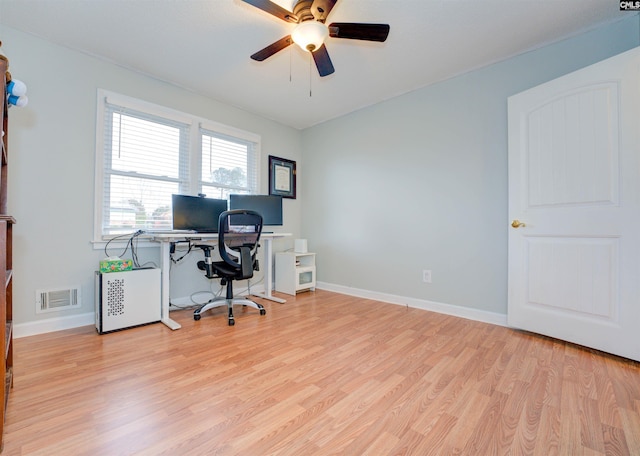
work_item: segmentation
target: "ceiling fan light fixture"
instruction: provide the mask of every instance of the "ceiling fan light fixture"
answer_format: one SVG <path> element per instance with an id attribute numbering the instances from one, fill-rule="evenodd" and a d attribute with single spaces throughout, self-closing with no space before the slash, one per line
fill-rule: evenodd
<path id="1" fill-rule="evenodd" d="M 327 26 L 320 22 L 313 20 L 308 20 L 297 25 L 291 35 L 293 41 L 305 51 L 312 52 L 321 47 L 329 34 Z"/>

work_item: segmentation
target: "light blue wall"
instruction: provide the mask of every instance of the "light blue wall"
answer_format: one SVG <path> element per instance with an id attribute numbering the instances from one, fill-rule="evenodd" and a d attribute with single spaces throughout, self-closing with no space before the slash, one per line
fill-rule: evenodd
<path id="1" fill-rule="evenodd" d="M 24 108 L 12 108 L 10 112 L 9 160 L 9 211 L 17 220 L 14 230 L 14 321 L 18 325 L 41 320 L 94 312 L 94 271 L 105 254 L 90 243 L 93 232 L 95 134 L 97 88 L 101 88 L 195 115 L 261 135 L 263 172 L 261 176 L 261 190 L 266 193 L 268 189 L 267 156 L 271 154 L 298 161 L 300 157 L 301 133 L 296 130 L 95 58 L 64 48 L 4 26 L 2 40 L 2 50 L 9 59 L 12 75 L 28 85 L 29 105 Z M 52 314 L 35 314 L 35 291 L 64 288 L 80 285 L 83 305 L 80 309 Z M 173 268 L 174 285 L 171 296 L 188 296 L 192 291 L 209 289 L 211 282 L 204 279 L 194 266 L 197 259 L 193 254 L 193 261 L 188 260 Z M 282 231 L 300 234 L 300 200 L 286 200 L 285 205 L 285 224 Z M 158 262 L 158 248 L 142 248 L 139 253 L 141 263 L 150 260 Z M 274 249 L 291 248 L 293 239 L 274 242 Z M 109 254 L 118 254 L 120 249 L 113 248 Z"/>
<path id="2" fill-rule="evenodd" d="M 507 304 L 507 97 L 521 91 L 639 45 L 638 15 L 631 15 L 623 20 L 584 34 L 410 93 L 303 131 L 303 167 L 306 176 L 300 183 L 304 196 L 302 229 L 311 250 L 317 252 L 318 280 L 329 284 L 506 314 Z M 432 269 L 433 284 L 422 283 L 422 269 Z"/>
<path id="3" fill-rule="evenodd" d="M 318 252 L 318 278 L 324 282 L 501 313 L 506 313 L 507 166 L 506 99 L 509 95 L 638 45 L 637 15 L 627 20 L 391 100 L 301 132 L 148 77 L 50 43 L 4 26 L 3 51 L 10 59 L 12 74 L 28 84 L 29 106 L 10 112 L 10 152 L 9 209 L 18 221 L 14 233 L 14 321 L 20 325 L 93 312 L 93 272 L 104 253 L 92 247 L 96 89 L 102 88 L 193 114 L 261 135 L 263 165 L 269 153 L 298 161 L 298 200 L 285 200 L 285 225 L 281 230 L 309 239 L 309 249 Z M 81 285 L 84 306 L 76 311 L 39 315 L 35 314 L 35 290 Z M 176 296 L 184 296 L 194 289 L 206 289 L 210 283 L 193 273 L 193 262 L 174 268 Z M 421 284 L 421 269 L 433 269 L 433 285 Z M 143 249 L 140 261 L 157 260 L 157 249 Z M 291 247 L 292 239 L 275 246 L 276 251 Z M 266 170 L 262 177 L 262 191 L 267 191 Z"/>

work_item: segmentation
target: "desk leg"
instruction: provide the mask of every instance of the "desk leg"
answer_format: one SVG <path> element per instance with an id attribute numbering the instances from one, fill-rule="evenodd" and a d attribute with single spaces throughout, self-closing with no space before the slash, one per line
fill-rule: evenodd
<path id="1" fill-rule="evenodd" d="M 264 242 L 264 251 L 265 251 L 263 263 L 264 275 L 265 289 L 265 293 L 253 293 L 253 295 L 269 300 L 280 303 L 285 303 L 286 300 L 272 295 L 273 274 L 272 265 L 273 260 L 272 245 L 272 239 L 268 237 L 265 237 L 260 240 Z"/>
<path id="2" fill-rule="evenodd" d="M 180 324 L 169 317 L 170 297 L 170 242 L 163 241 L 161 244 L 161 310 L 161 322 L 173 330 L 176 330 L 182 328 Z"/>

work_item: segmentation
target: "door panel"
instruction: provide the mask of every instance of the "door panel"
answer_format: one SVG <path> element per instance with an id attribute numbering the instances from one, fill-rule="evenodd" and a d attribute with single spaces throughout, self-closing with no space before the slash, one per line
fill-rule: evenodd
<path id="1" fill-rule="evenodd" d="M 585 87 L 578 91 L 563 95 L 531 111 L 527 120 L 528 146 L 524 151 L 529 161 L 528 184 L 529 206 L 541 206 L 604 203 L 617 204 L 618 120 L 618 83 L 610 83 L 602 86 Z"/>
<path id="2" fill-rule="evenodd" d="M 603 319 L 613 322 L 617 320 L 619 302 L 617 298 L 615 285 L 619 279 L 616 266 L 618 262 L 618 239 L 612 238 L 532 237 L 526 239 L 528 254 L 525 264 L 528 268 L 527 274 L 529 286 L 526 305 L 535 306 L 545 306 L 553 310 L 565 312 L 566 317 L 576 313 L 585 318 L 595 318 L 599 323 Z"/>
<path id="3" fill-rule="evenodd" d="M 638 136 L 640 113 L 640 48 L 627 52 L 509 98 L 509 216 L 525 224 L 509 230 L 509 288 L 508 321 L 510 325 L 634 359 L 640 360 L 640 211 L 640 141 Z"/>

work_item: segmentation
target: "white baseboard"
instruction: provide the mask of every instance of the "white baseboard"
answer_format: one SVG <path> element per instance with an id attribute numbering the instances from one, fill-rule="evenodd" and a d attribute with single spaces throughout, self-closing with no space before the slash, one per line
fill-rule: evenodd
<path id="1" fill-rule="evenodd" d="M 84 326 L 95 325 L 95 312 L 54 318 L 18 324 L 14 324 L 13 333 L 14 338 L 18 338 L 47 333 Z"/>
<path id="2" fill-rule="evenodd" d="M 316 288 L 352 296 L 421 309 L 502 326 L 507 326 L 507 319 L 506 315 L 465 307 L 406 297 L 371 291 L 323 282 L 316 282 Z M 14 337 L 18 338 L 58 331 L 84 326 L 95 325 L 95 313 L 82 314 L 41 320 L 14 325 L 13 332 Z M 172 298 L 174 302 L 178 301 L 185 304 L 190 302 L 190 297 Z M 262 291 L 264 286 L 259 285 L 251 287 L 253 291 Z"/>
<path id="3" fill-rule="evenodd" d="M 503 326 L 507 326 L 507 315 L 465 307 L 419 299 L 371 291 L 339 285 L 322 282 L 316 282 L 316 288 L 352 296 L 368 299 L 430 311 L 459 317 L 471 320 Z"/>

